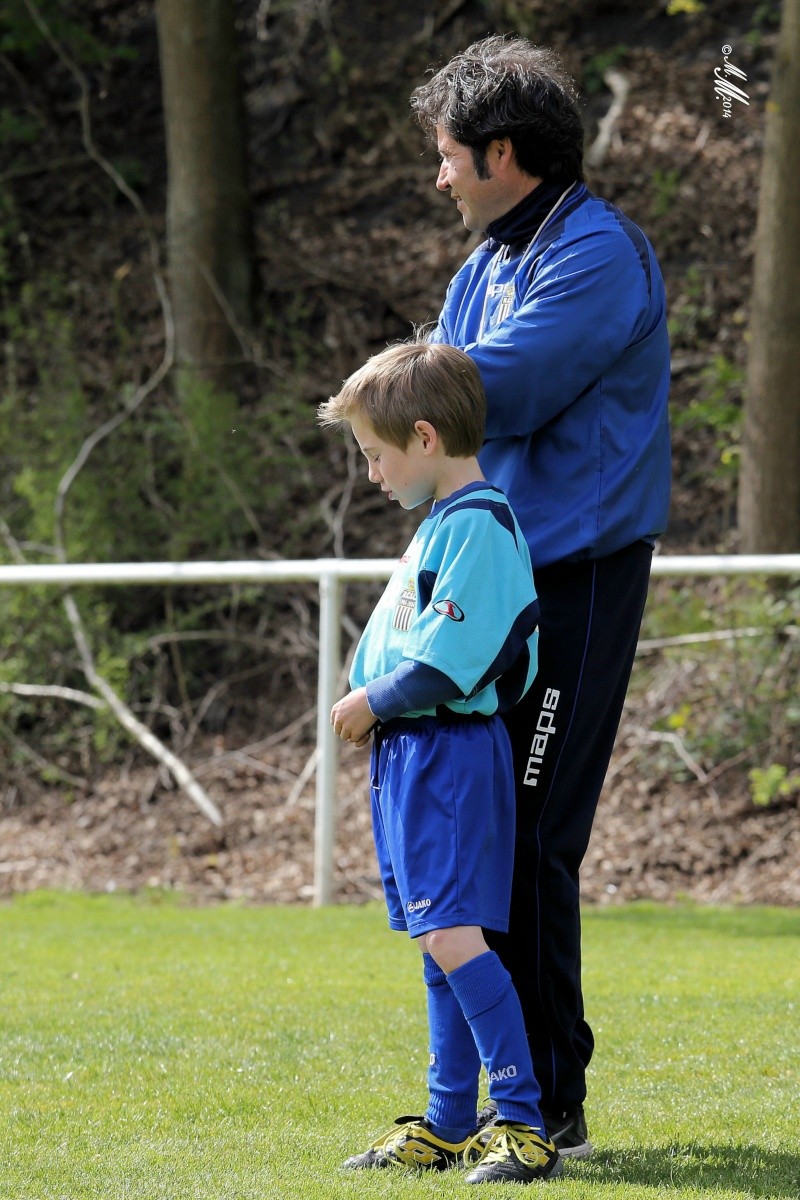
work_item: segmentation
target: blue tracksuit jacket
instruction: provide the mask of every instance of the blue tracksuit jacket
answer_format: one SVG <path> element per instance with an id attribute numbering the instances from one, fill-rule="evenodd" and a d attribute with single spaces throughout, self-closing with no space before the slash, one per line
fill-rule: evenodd
<path id="1" fill-rule="evenodd" d="M 478 364 L 488 399 L 487 439 L 479 457 L 485 476 L 506 493 L 527 540 L 535 570 L 556 561 L 602 558 L 639 540 L 653 540 L 666 528 L 670 483 L 668 410 L 669 358 L 664 285 L 652 246 L 639 228 L 612 205 L 595 196 L 579 181 L 564 195 L 558 186 L 543 184 L 487 229 L 487 240 L 475 250 L 452 280 L 432 339 L 463 348 Z"/>

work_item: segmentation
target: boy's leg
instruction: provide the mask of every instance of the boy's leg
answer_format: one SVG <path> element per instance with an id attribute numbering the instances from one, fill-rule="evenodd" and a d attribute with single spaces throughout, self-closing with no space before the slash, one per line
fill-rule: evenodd
<path id="1" fill-rule="evenodd" d="M 437 962 L 467 1022 L 480 1055 L 492 1074 L 492 1092 L 503 1105 L 497 1136 L 504 1140 L 492 1149 L 491 1173 L 478 1178 L 509 1178 L 524 1182 L 553 1176 L 561 1169 L 556 1150 L 534 1131 L 543 1124 L 537 1106 L 539 1092 L 533 1072 L 518 1001 L 506 971 L 484 942 L 480 926 L 503 928 L 507 919 L 514 816 L 514 797 L 510 747 L 504 725 L 497 718 L 463 723 L 423 719 L 381 736 L 379 753 L 373 753 L 373 794 L 378 858 L 389 857 L 384 881 L 392 928 L 406 927 Z M 455 1165 L 471 1141 L 452 1143 L 435 1135 L 429 1119 L 405 1117 L 365 1153 L 347 1161 L 347 1167 L 386 1166 L 395 1161 L 432 1169 Z M 434 1080 L 438 1092 L 444 1093 L 453 1059 L 448 1051 Z M 431 1113 L 441 1118 L 450 1110 L 441 1095 L 431 1098 Z M 429 967 L 430 991 L 441 997 L 439 974 Z M 470 1082 L 470 1119 L 473 1124 L 478 1089 Z M 463 1083 L 463 1095 L 455 1106 L 457 1123 L 467 1119 L 461 1108 L 467 1090 Z M 484 959 L 482 971 L 470 966 L 473 959 Z M 446 918 L 457 915 L 464 924 Z"/>
<path id="2" fill-rule="evenodd" d="M 424 1117 L 398 1117 L 394 1127 L 364 1152 L 348 1159 L 343 1165 L 348 1169 L 381 1168 L 398 1165 L 438 1170 L 461 1165 L 463 1152 L 474 1131 L 480 1061 L 471 1030 L 449 985 L 445 973 L 425 950 L 425 937 L 420 938 L 428 1003 L 430 1062 L 428 1075 L 429 1103 Z"/>
<path id="3" fill-rule="evenodd" d="M 481 1065 L 473 1034 L 445 973 L 428 952 L 423 957 L 428 1010 L 430 1060 L 428 1074 L 429 1101 L 425 1117 L 438 1137 L 450 1143 L 458 1144 L 474 1131 L 478 1092 L 478 1079 Z"/>
<path id="4" fill-rule="evenodd" d="M 398 1117 L 393 1128 L 376 1140 L 365 1152 L 350 1157 L 343 1165 L 348 1169 L 386 1168 L 396 1164 L 439 1170 L 461 1164 L 463 1151 L 475 1127 L 480 1061 L 472 1034 L 442 970 L 425 951 L 425 936 L 417 936 L 423 955 L 430 1033 L 429 1105 L 425 1116 Z M 394 752 L 392 744 L 406 737 L 386 739 L 385 735 L 376 735 L 372 755 L 372 785 L 373 825 L 377 855 L 392 929 L 407 928 L 406 911 L 395 874 L 392 850 L 399 856 L 393 826 L 384 822 L 382 795 L 390 814 L 405 810 L 404 793 L 408 781 L 404 765 L 407 755 Z M 431 721 L 429 735 L 436 731 Z M 426 779 L 436 774 L 428 771 Z"/>
<path id="5" fill-rule="evenodd" d="M 463 1015 L 488 1076 L 490 1095 L 497 1105 L 499 1119 L 527 1124 L 543 1132 L 544 1126 L 538 1107 L 540 1089 L 535 1077 L 520 1004 L 510 976 L 495 953 L 488 950 L 479 928 L 459 927 L 431 932 L 426 938 L 428 952 L 445 969 L 449 968 L 445 979 Z"/>
<path id="6" fill-rule="evenodd" d="M 520 1004 L 510 976 L 495 953 L 487 949 L 480 928 L 459 927 L 434 931 L 426 936 L 428 952 L 437 957 L 442 968 L 450 967 L 446 979 L 471 1031 L 476 1046 L 488 1074 L 490 1095 L 497 1105 L 498 1120 L 465 1150 L 468 1164 L 475 1145 L 477 1165 L 466 1178 L 469 1183 L 509 1181 L 524 1183 L 556 1177 L 562 1170 L 558 1152 L 549 1139 L 538 1106 L 540 1090 L 535 1077 Z"/>

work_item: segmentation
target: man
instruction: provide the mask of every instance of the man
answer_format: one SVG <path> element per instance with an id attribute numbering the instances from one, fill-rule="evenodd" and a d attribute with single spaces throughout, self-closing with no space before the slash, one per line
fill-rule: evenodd
<path id="1" fill-rule="evenodd" d="M 593 1035 L 584 1015 L 580 962 L 579 871 L 619 722 L 646 596 L 654 540 L 666 527 L 670 477 L 668 414 L 669 356 L 663 280 L 646 236 L 615 207 L 590 193 L 582 180 L 583 129 L 572 85 L 554 55 L 522 39 L 495 36 L 471 45 L 412 94 L 412 109 L 440 152 L 438 187 L 454 200 L 467 229 L 487 235 L 452 280 L 432 339 L 464 349 L 479 367 L 488 400 L 486 441 L 479 457 L 485 476 L 508 495 L 530 548 L 540 608 L 539 672 L 533 688 L 506 718 L 512 741 L 518 813 L 511 919 L 508 934 L 486 934 L 511 974 L 522 1004 L 547 1130 L 562 1155 L 585 1158 L 591 1151 L 583 1110 Z"/>

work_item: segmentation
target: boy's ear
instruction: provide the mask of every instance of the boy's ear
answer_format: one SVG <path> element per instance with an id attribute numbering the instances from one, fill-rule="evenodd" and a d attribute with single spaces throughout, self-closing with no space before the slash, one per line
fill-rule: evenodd
<path id="1" fill-rule="evenodd" d="M 436 450 L 438 443 L 438 435 L 436 429 L 430 422 L 423 420 L 418 420 L 414 426 L 414 435 L 421 441 L 424 453 L 431 453 Z"/>

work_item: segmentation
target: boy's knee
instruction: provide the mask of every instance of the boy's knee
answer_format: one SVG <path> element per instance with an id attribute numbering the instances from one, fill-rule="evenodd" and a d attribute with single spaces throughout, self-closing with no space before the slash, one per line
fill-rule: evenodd
<path id="1" fill-rule="evenodd" d="M 456 926 L 431 931 L 426 934 L 426 947 L 428 952 L 445 973 L 449 973 L 488 950 L 480 926 Z"/>

